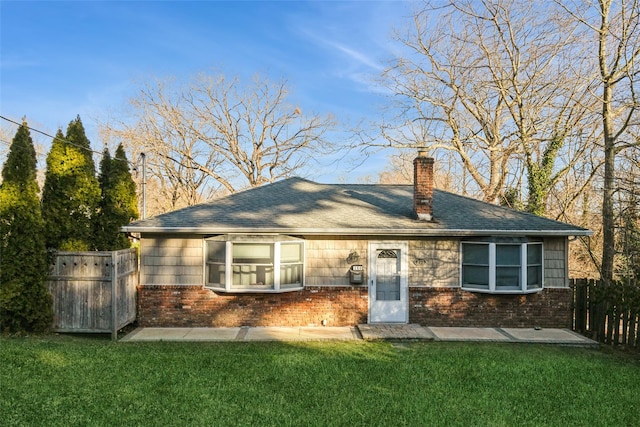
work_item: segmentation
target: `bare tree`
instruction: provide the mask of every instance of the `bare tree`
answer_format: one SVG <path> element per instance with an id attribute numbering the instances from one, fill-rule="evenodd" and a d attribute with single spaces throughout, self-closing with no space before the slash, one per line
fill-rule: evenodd
<path id="1" fill-rule="evenodd" d="M 0 126 L 0 158 L 4 164 L 4 160 L 9 150 L 9 147 L 11 144 L 13 136 L 11 134 L 9 129 L 4 126 Z"/>
<path id="2" fill-rule="evenodd" d="M 618 232 L 619 239 L 620 265 L 617 269 L 622 277 L 626 278 L 633 283 L 640 284 L 640 146 L 635 149 L 627 151 L 619 163 L 621 180 L 618 195 L 618 202 L 620 214 L 620 222 Z"/>
<path id="3" fill-rule="evenodd" d="M 169 189 L 173 206 L 180 199 L 187 204 L 193 204 L 220 192 L 232 193 L 244 188 L 263 185 L 297 173 L 302 175 L 309 161 L 321 155 L 331 153 L 337 146 L 325 137 L 334 125 L 333 118 L 312 114 L 304 114 L 302 109 L 287 102 L 288 92 L 286 81 L 275 82 L 256 76 L 250 85 L 243 86 L 238 79 L 228 79 L 221 75 L 200 74 L 187 84 L 181 85 L 174 81 L 156 81 L 146 85 L 132 102 L 136 121 L 132 124 L 121 124 L 108 130 L 111 134 L 128 141 L 130 147 L 148 154 L 150 170 L 161 187 Z"/>
<path id="4" fill-rule="evenodd" d="M 606 282 L 610 282 L 614 277 L 615 239 L 616 215 L 614 205 L 617 188 L 616 179 L 616 159 L 622 151 L 638 146 L 637 139 L 633 137 L 637 124 L 639 101 L 637 94 L 640 52 L 640 5 L 638 0 L 597 0 L 567 0 L 559 3 L 569 15 L 594 35 L 596 40 L 594 48 L 599 74 L 598 82 L 600 90 L 593 104 L 599 109 L 602 133 L 602 149 L 604 156 L 604 168 L 602 210 L 603 240 L 601 267 L 601 277 Z"/>
<path id="5" fill-rule="evenodd" d="M 385 76 L 400 101 L 399 119 L 383 127 L 383 135 L 390 145 L 398 147 L 411 145 L 428 147 L 433 150 L 448 150 L 456 153 L 463 170 L 480 190 L 485 200 L 495 203 L 507 186 L 518 185 L 526 171 L 528 182 L 529 203 L 533 211 L 543 214 L 548 191 L 569 169 L 584 149 L 581 127 L 589 123 L 584 102 L 589 93 L 591 80 L 578 79 L 583 64 L 576 63 L 574 28 L 559 19 L 554 11 L 535 2 L 511 0 L 481 1 L 447 1 L 439 6 L 429 2 L 414 13 L 411 29 L 398 37 L 409 53 L 397 59 Z"/>
<path id="6" fill-rule="evenodd" d="M 413 173 L 415 152 L 407 150 L 398 150 L 398 152 L 389 156 L 389 161 L 384 170 L 378 174 L 378 182 L 381 184 L 412 184 L 414 178 Z M 439 189 L 447 191 L 460 193 L 463 192 L 463 187 L 457 178 L 458 171 L 456 165 L 454 165 L 450 153 L 437 154 L 434 169 L 434 186 Z"/>

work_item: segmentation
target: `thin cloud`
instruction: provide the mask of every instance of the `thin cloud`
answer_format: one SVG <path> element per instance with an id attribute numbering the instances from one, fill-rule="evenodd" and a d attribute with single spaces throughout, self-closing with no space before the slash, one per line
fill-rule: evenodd
<path id="1" fill-rule="evenodd" d="M 351 60 L 353 64 L 363 66 L 377 72 L 381 71 L 385 68 L 380 63 L 364 53 L 344 43 L 337 40 L 332 40 L 316 32 L 313 32 L 306 28 L 297 27 L 297 32 L 302 36 L 313 42 L 316 45 L 329 51 L 337 51 Z"/>
<path id="2" fill-rule="evenodd" d="M 326 39 L 321 41 L 325 42 L 324 43 L 345 54 L 354 61 L 374 70 L 379 72 L 384 69 L 383 65 L 373 59 L 365 54 L 347 46 L 348 45 L 336 41 L 326 40 Z"/>

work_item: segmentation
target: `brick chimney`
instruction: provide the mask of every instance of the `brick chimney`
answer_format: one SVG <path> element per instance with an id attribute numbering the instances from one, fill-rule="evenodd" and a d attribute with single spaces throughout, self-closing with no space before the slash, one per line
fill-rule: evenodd
<path id="1" fill-rule="evenodd" d="M 432 205 L 433 191 L 433 169 L 434 159 L 426 156 L 426 151 L 420 150 L 417 157 L 414 160 L 414 193 L 413 197 L 414 205 L 414 213 L 417 219 L 431 222 L 433 213 Z"/>

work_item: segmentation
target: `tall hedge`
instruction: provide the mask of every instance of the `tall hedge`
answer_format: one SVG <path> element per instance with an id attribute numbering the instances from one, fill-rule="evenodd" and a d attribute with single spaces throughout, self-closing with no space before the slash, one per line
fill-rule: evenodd
<path id="1" fill-rule="evenodd" d="M 111 157 L 108 149 L 104 150 L 103 156 L 100 166 L 100 173 L 99 180 L 101 192 L 101 197 L 97 217 L 95 234 L 97 241 L 96 245 L 98 250 L 116 250 L 130 247 L 130 242 L 126 235 L 120 232 L 120 228 L 138 218 L 137 198 L 135 184 L 131 176 L 128 162 L 124 148 L 121 144 L 117 147 L 115 157 Z"/>
<path id="2" fill-rule="evenodd" d="M 78 117 L 68 125 L 66 136 L 59 130 L 53 141 L 46 162 L 46 169 L 42 200 L 42 207 L 46 230 L 47 248 L 70 251 L 95 250 L 94 223 L 100 197 L 100 189 L 95 173 L 95 166 L 89 141 L 86 135 L 81 119 Z"/>
<path id="3" fill-rule="evenodd" d="M 51 296 L 44 285 L 48 274 L 48 261 L 44 235 L 44 223 L 38 194 L 39 190 L 36 178 L 36 154 L 27 124 L 23 123 L 17 131 L 2 169 L 3 180 L 0 190 L 0 328 L 11 332 L 26 331 L 44 331 L 50 327 L 52 320 Z"/>

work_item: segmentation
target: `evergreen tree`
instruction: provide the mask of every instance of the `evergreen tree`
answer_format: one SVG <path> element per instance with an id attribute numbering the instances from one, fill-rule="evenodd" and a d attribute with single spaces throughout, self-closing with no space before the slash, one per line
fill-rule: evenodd
<path id="1" fill-rule="evenodd" d="M 47 166 L 42 201 L 42 209 L 46 227 L 47 247 L 60 250 L 79 251 L 95 249 L 94 222 L 100 196 L 100 189 L 95 173 L 95 167 L 89 141 L 86 136 L 81 120 L 78 116 L 68 127 L 66 137 L 59 131 L 54 139 L 47 157 Z"/>
<path id="2" fill-rule="evenodd" d="M 123 147 L 120 143 L 116 150 L 115 158 L 111 158 L 109 150 L 105 148 L 102 160 L 100 164 L 100 175 L 99 179 L 101 191 L 101 199 L 96 224 L 97 249 L 102 250 L 116 250 L 131 247 L 127 236 L 120 232 L 120 227 L 126 225 L 133 220 L 138 218 L 137 200 L 134 181 L 131 176 L 127 158 Z"/>
<path id="3" fill-rule="evenodd" d="M 8 156 L 2 170 L 3 183 L 0 187 L 0 329 L 12 331 L 44 331 L 50 327 L 52 320 L 51 298 L 45 284 L 48 274 L 48 261 L 44 235 L 44 224 L 41 214 L 38 185 L 36 179 L 36 152 L 27 126 L 24 122 L 19 128 L 12 142 Z"/>

